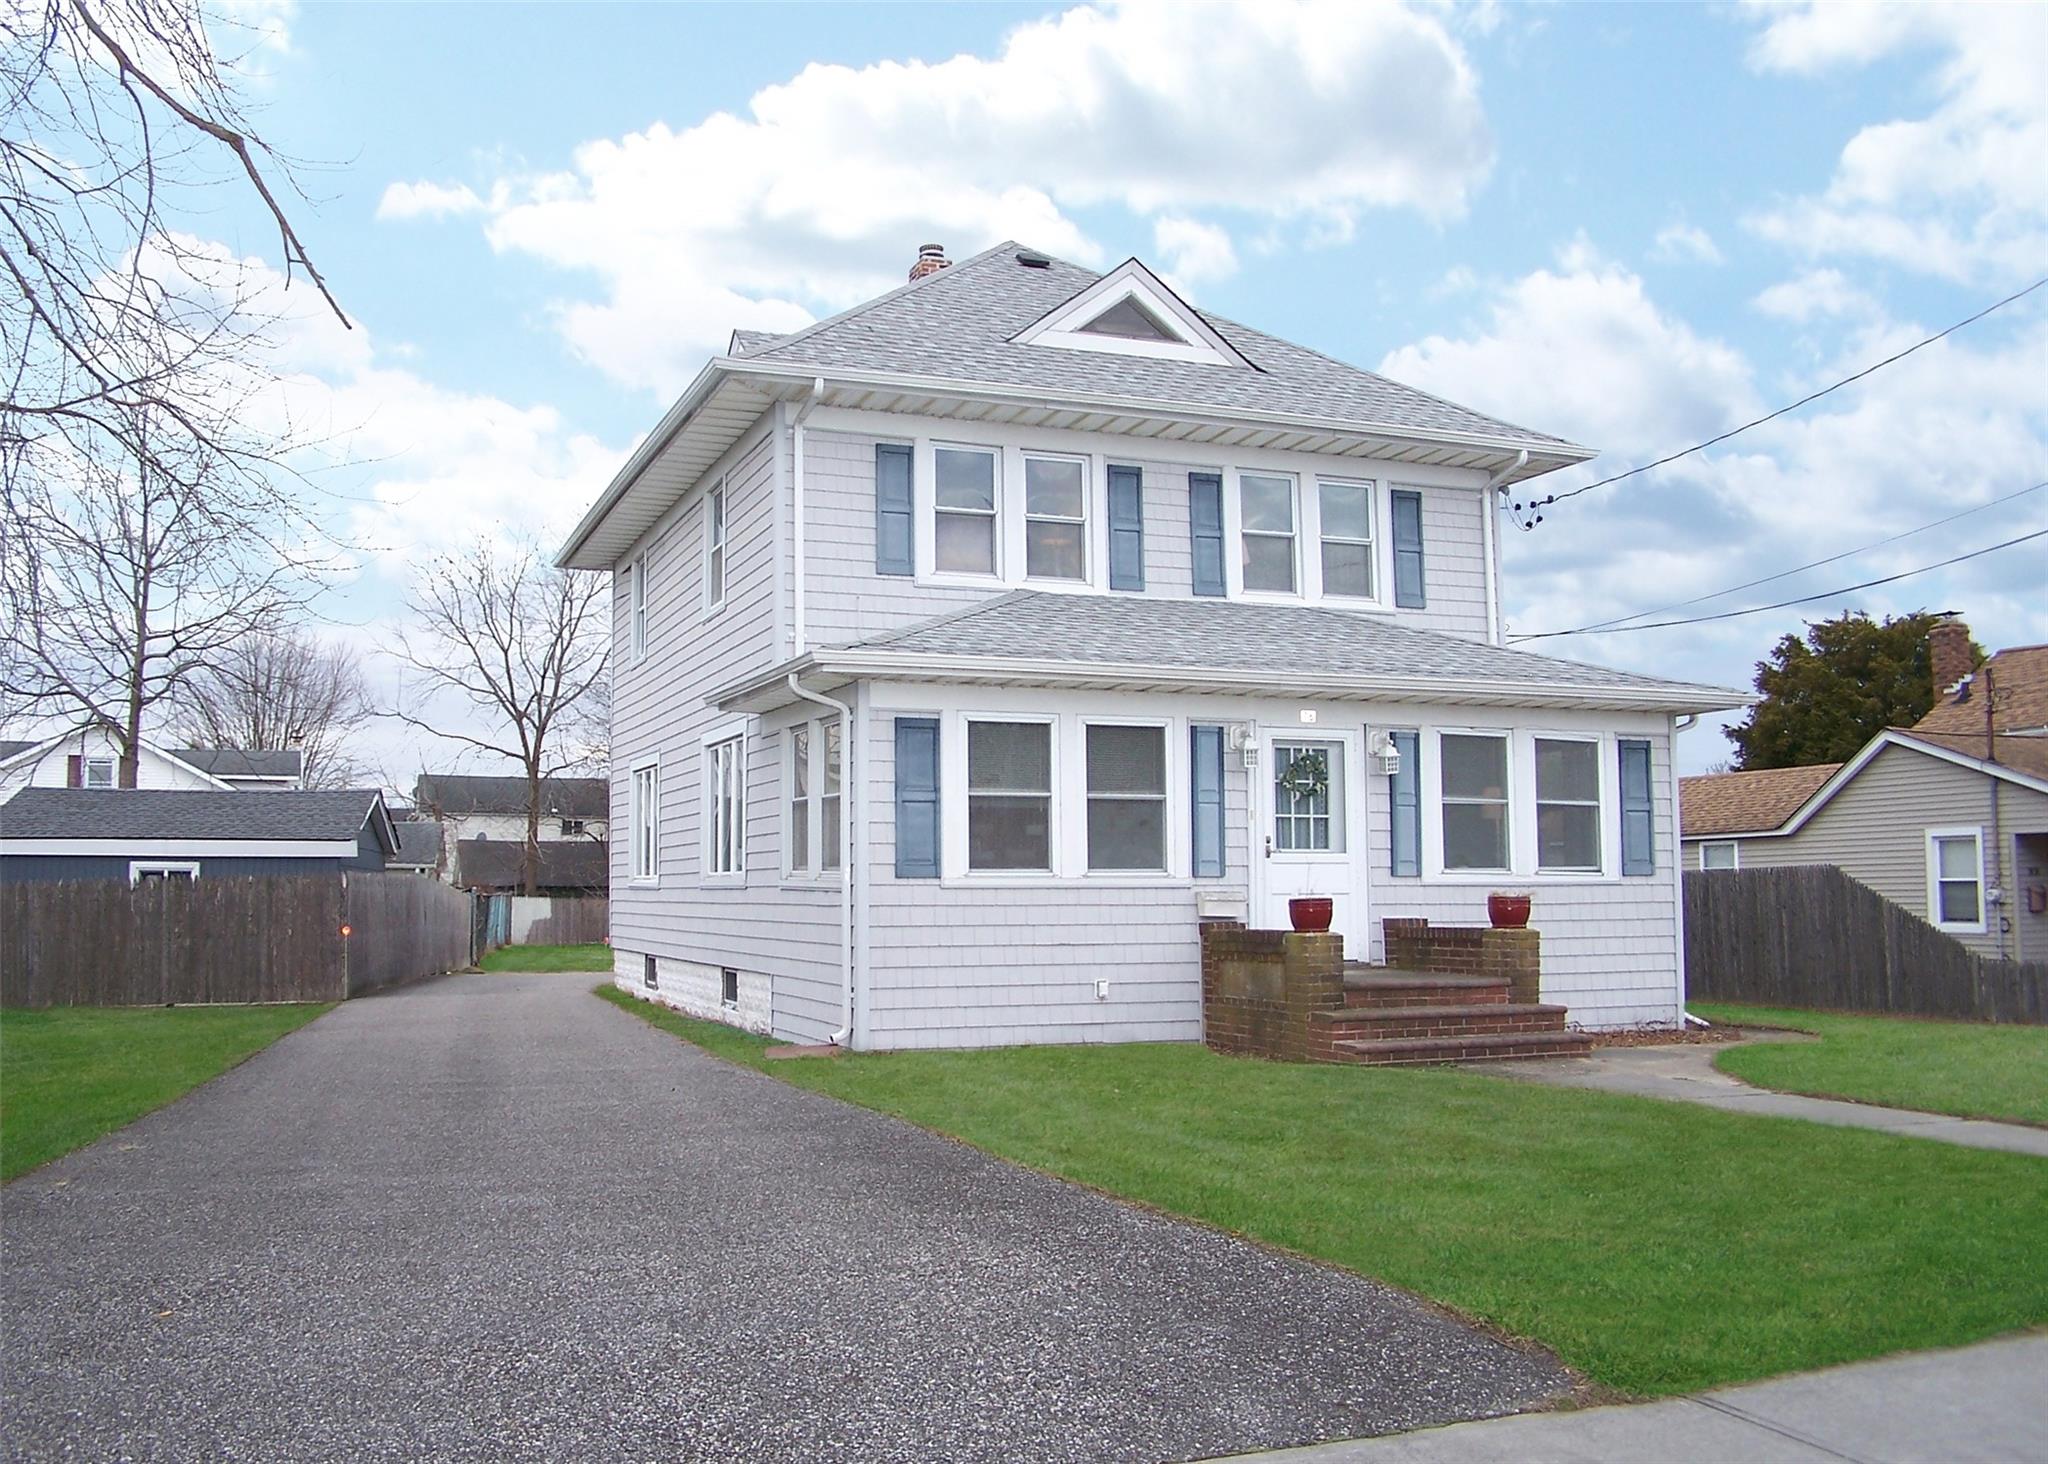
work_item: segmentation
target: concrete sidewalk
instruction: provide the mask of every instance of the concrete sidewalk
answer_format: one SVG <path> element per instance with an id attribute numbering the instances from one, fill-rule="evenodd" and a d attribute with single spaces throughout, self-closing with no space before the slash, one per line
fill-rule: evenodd
<path id="1" fill-rule="evenodd" d="M 1780 1093 L 1751 1086 L 1714 1068 L 1714 1059 L 1728 1044 L 1601 1048 L 1589 1056 L 1473 1065 L 1490 1076 L 1692 1103 L 1743 1113 L 1798 1118 L 1830 1125 L 1868 1129 L 1974 1147 L 2048 1157 L 2048 1129 Z"/>
<path id="2" fill-rule="evenodd" d="M 1845 1460 L 1860 1464 L 2010 1464 L 2048 1459 L 2048 1334 L 2035 1333 L 1954 1350 L 1911 1354 L 1649 1404 L 1519 1416 L 1255 1456 L 1272 1464 L 1591 1464 L 1601 1461 L 1656 1461 L 1660 1464 L 1819 1464 Z"/>

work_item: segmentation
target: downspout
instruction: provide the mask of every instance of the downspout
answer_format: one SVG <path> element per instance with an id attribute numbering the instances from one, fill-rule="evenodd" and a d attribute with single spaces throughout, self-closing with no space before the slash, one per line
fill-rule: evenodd
<path id="1" fill-rule="evenodd" d="M 854 993 L 855 971 L 853 923 L 855 821 L 851 814 L 859 806 L 850 791 L 860 786 L 856 779 L 856 752 L 852 709 L 845 703 L 803 687 L 794 671 L 785 676 L 786 686 L 795 697 L 836 712 L 840 716 L 842 765 L 841 776 L 842 813 L 840 835 L 842 1004 L 842 1026 L 827 1038 L 832 1045 L 843 1047 L 849 1043 L 854 1023 Z"/>
<path id="2" fill-rule="evenodd" d="M 1502 492 L 1505 480 L 1526 466 L 1529 456 L 1528 448 L 1519 449 L 1514 462 L 1489 478 L 1482 492 L 1484 568 L 1487 609 L 1488 643 L 1498 645 L 1501 641 L 1501 618 L 1497 595 L 1498 577 L 1498 542 L 1496 522 L 1498 515 L 1498 494 Z"/>
<path id="3" fill-rule="evenodd" d="M 804 426 L 808 417 L 821 400 L 825 383 L 822 376 L 815 378 L 805 393 L 804 401 L 792 419 L 791 440 L 794 547 L 793 552 L 794 584 L 793 600 L 792 658 L 803 655 L 806 647 L 806 559 Z M 818 699 L 797 688 L 798 694 L 812 700 Z"/>
<path id="4" fill-rule="evenodd" d="M 1686 1011 L 1685 993 L 1685 943 L 1682 814 L 1680 803 L 1681 784 L 1678 772 L 1677 747 L 1678 735 L 1699 723 L 1699 714 L 1682 714 L 1672 718 L 1669 746 L 1669 775 L 1674 824 L 1672 844 L 1672 860 L 1675 900 L 1674 907 L 1677 965 L 1676 981 L 1681 1032 L 1689 1025 L 1704 1028 L 1712 1026 L 1709 1022 Z"/>

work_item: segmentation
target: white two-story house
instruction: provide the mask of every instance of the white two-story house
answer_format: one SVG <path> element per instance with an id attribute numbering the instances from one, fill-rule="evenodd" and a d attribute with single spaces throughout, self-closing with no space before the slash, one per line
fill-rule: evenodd
<path id="1" fill-rule="evenodd" d="M 737 332 L 636 451 L 560 552 L 559 563 L 615 576 L 612 929 L 622 986 L 783 1037 L 869 1048 L 1200 1038 L 1199 918 L 1219 915 L 1284 928 L 1291 895 L 1331 895 L 1349 956 L 1373 959 L 1386 917 L 1483 924 L 1489 891 L 1532 891 L 1545 996 L 1590 1028 L 1679 1022 L 1683 1003 L 1672 740 L 1681 717 L 1740 703 L 1742 694 L 1544 658 L 1502 645 L 1496 516 L 1500 490 L 1592 455 L 1194 309 L 1135 259 L 1103 276 L 1009 242 L 952 266 L 928 245 L 905 287 L 786 337 Z"/>

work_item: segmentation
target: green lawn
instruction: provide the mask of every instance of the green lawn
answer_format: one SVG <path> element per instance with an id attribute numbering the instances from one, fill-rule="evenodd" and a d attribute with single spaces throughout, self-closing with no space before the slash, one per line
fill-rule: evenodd
<path id="1" fill-rule="evenodd" d="M 489 972 L 608 972 L 614 969 L 612 947 L 603 943 L 584 945 L 530 945 L 501 947 L 488 953 L 480 963 L 480 969 Z"/>
<path id="2" fill-rule="evenodd" d="M 11 1179 L 152 1111 L 242 1061 L 280 1037 L 330 1009 L 328 1003 L 242 1007 L 6 1009 L 0 1012 L 0 1180 Z"/>
<path id="3" fill-rule="evenodd" d="M 1971 1117 L 2003 1119 L 2048 1125 L 2048 1027 L 1943 1021 L 1906 1017 L 1858 1016 L 1735 1004 L 1695 1003 L 1691 1009 L 1717 1023 L 1791 1028 L 1820 1035 L 1818 1043 L 1763 1043 L 1729 1048 L 1717 1058 L 1717 1067 L 1747 1082 L 1776 1090 Z"/>
<path id="4" fill-rule="evenodd" d="M 900 1053 L 762 1063 L 763 1041 L 602 988 L 598 995 L 711 1051 L 789 1082 L 909 1119 L 1013 1160 L 1385 1279 L 1550 1347 L 1596 1381 L 1635 1394 L 1667 1394 L 1909 1349 L 1955 1345 L 2048 1320 L 2048 1161 L 1851 1130 L 1494 1079 L 1444 1068 L 1400 1071 L 1288 1065 L 1220 1057 L 1192 1044 L 1010 1049 L 976 1053 Z"/>

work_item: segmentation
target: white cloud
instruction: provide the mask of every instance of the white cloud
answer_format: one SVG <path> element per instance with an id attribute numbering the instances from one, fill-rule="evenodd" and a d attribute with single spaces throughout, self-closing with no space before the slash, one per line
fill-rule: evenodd
<path id="1" fill-rule="evenodd" d="M 1796 277 L 1773 285 L 1760 292 L 1753 301 L 1755 308 L 1767 315 L 1803 324 L 1814 319 L 1854 315 L 1876 315 L 1879 311 L 1878 302 L 1870 294 L 1851 284 L 1839 270 L 1826 268 L 1807 271 Z"/>
<path id="2" fill-rule="evenodd" d="M 1236 272 L 1238 261 L 1230 235 L 1221 227 L 1178 216 L 1165 216 L 1156 220 L 1154 226 L 1154 246 L 1161 266 L 1176 283 L 1188 285 L 1225 278 Z"/>
<path id="3" fill-rule="evenodd" d="M 390 183 L 383 192 L 376 210 L 377 219 L 406 220 L 424 217 L 443 217 L 483 212 L 486 202 L 473 190 L 465 184 L 440 184 L 429 181 L 399 182 Z"/>
<path id="4" fill-rule="evenodd" d="M 1078 208 L 1118 207 L 1148 219 L 1184 219 L 1199 209 L 1232 209 L 1312 238 L 1343 238 L 1364 210 L 1402 207 L 1436 218 L 1458 215 L 1491 168 L 1492 148 L 1471 65 L 1437 16 L 1336 0 L 1261 0 L 1261 4 L 1084 6 L 1015 28 L 994 55 L 855 67 L 815 64 L 753 96 L 744 115 L 719 113 L 679 130 L 663 124 L 579 147 L 571 167 L 486 200 L 492 245 L 598 276 L 602 296 L 558 303 L 554 316 L 574 351 L 622 381 L 670 390 L 735 326 L 784 330 L 899 281 L 917 242 L 943 240 L 957 257 L 1010 236 L 1095 264 L 1103 253 L 1073 216 Z M 1213 237 L 1179 232 L 1193 274 L 1220 267 L 1226 254 Z"/>
<path id="5" fill-rule="evenodd" d="M 1938 52 L 1931 83 L 1938 101 L 1929 115 L 1867 125 L 1847 142 L 1826 190 L 1763 210 L 1746 222 L 1760 235 L 1815 256 L 1860 255 L 1962 282 L 2031 276 L 2048 250 L 2048 7 L 2021 5 L 1807 5 L 1755 8 L 1764 25 L 1750 46 L 1752 67 L 1806 77 L 1876 62 L 1898 53 Z"/>
<path id="6" fill-rule="evenodd" d="M 1655 237 L 1652 250 L 1653 257 L 1665 261 L 1675 262 L 1686 261 L 1716 264 L 1723 262 L 1723 255 L 1707 231 L 1697 226 L 1674 222 L 1661 229 Z"/>

